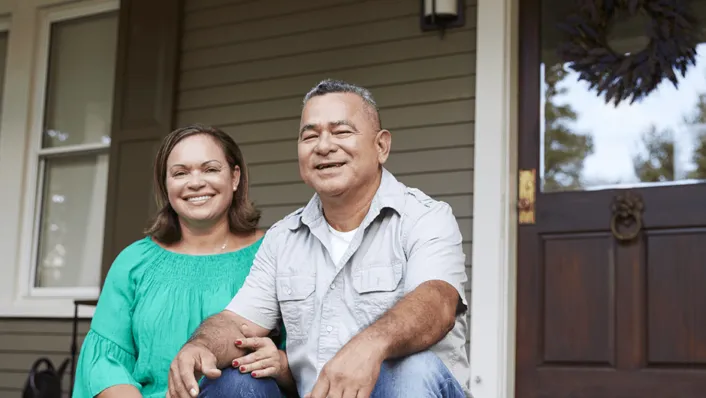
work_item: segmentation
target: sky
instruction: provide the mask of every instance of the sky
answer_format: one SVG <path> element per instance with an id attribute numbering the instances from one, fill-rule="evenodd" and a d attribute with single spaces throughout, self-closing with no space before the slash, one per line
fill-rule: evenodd
<path id="1" fill-rule="evenodd" d="M 556 97 L 556 104 L 570 104 L 579 117 L 571 126 L 572 130 L 593 136 L 594 146 L 594 153 L 585 159 L 582 177 L 596 188 L 609 188 L 612 181 L 621 181 L 621 185 L 635 185 L 638 181 L 633 172 L 632 159 L 637 151 L 645 152 L 640 143 L 641 134 L 653 124 L 659 129 L 670 128 L 675 132 L 676 170 L 677 178 L 681 178 L 692 169 L 691 155 L 695 147 L 695 139 L 698 133 L 695 128 L 684 124 L 684 117 L 693 114 L 700 93 L 706 93 L 706 44 L 702 44 L 697 47 L 696 65 L 690 67 L 684 79 L 679 75 L 679 88 L 675 89 L 672 83 L 665 79 L 658 88 L 641 101 L 630 104 L 626 100 L 616 107 L 612 103 L 606 104 L 603 96 L 599 97 L 594 90 L 589 91 L 587 82 L 577 80 L 578 74 L 565 67 L 570 72 L 559 86 L 568 88 L 567 93 Z M 545 124 L 541 123 L 540 131 L 543 137 Z M 544 109 L 543 93 L 540 110 Z M 542 66 L 542 85 L 544 87 Z M 598 184 L 610 184 L 604 187 Z"/>

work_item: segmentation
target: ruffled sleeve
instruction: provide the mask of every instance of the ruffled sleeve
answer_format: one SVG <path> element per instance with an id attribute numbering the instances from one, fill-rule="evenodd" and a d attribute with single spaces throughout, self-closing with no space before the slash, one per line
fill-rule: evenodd
<path id="1" fill-rule="evenodd" d="M 91 327 L 82 345 L 76 371 L 76 377 L 73 398 L 93 398 L 107 388 L 122 384 L 132 385 L 141 390 L 141 385 L 132 377 L 137 355 L 132 329 L 132 317 L 135 300 L 135 284 L 133 270 L 142 257 L 138 246 L 132 245 L 121 252 L 112 265 L 108 273 L 91 323 Z"/>

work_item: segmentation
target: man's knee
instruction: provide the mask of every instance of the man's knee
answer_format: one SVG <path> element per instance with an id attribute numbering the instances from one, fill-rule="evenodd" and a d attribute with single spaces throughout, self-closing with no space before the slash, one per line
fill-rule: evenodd
<path id="1" fill-rule="evenodd" d="M 222 398 L 241 397 L 264 398 L 281 398 L 282 395 L 274 379 L 268 378 L 257 379 L 253 377 L 248 373 L 243 374 L 239 370 L 232 368 L 223 369 L 221 376 L 215 379 L 205 379 L 201 382 L 199 398 Z"/>
<path id="2" fill-rule="evenodd" d="M 436 354 L 430 351 L 424 351 L 400 359 L 385 361 L 382 366 L 380 376 L 374 392 L 375 397 L 415 396 L 415 394 L 422 394 L 426 397 L 465 397 L 463 390 L 452 374 Z"/>

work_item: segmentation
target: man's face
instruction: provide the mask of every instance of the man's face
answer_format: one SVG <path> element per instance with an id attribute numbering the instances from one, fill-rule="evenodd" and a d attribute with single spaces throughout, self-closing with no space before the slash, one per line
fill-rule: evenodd
<path id="1" fill-rule="evenodd" d="M 347 192 L 359 189 L 366 184 L 374 184 L 379 165 L 384 164 L 389 154 L 390 134 L 387 130 L 379 130 L 378 122 L 374 116 L 374 110 L 359 96 L 349 93 L 333 93 L 314 97 L 307 102 L 302 112 L 298 145 L 298 153 L 300 174 L 305 183 L 313 188 L 320 196 L 331 197 L 343 195 Z"/>

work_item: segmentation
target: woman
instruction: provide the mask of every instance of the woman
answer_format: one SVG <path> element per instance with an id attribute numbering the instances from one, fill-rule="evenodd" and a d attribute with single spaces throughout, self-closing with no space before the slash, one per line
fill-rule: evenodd
<path id="1" fill-rule="evenodd" d="M 159 210 L 146 232 L 147 236 L 124 249 L 116 258 L 106 278 L 90 328 L 82 346 L 77 368 L 73 398 L 103 398 L 166 397 L 169 367 L 175 354 L 205 318 L 222 310 L 242 285 L 249 271 L 264 234 L 256 228 L 261 214 L 249 200 L 247 168 L 240 150 L 232 138 L 220 130 L 208 126 L 195 125 L 175 130 L 164 139 L 156 157 L 154 179 Z M 273 377 L 284 391 L 292 389 L 293 381 L 286 363 L 286 355 L 276 350 L 270 341 L 268 349 L 272 356 L 265 369 L 248 366 L 243 372 L 255 372 L 254 377 Z M 264 379 L 262 383 L 272 383 L 272 379 Z"/>

